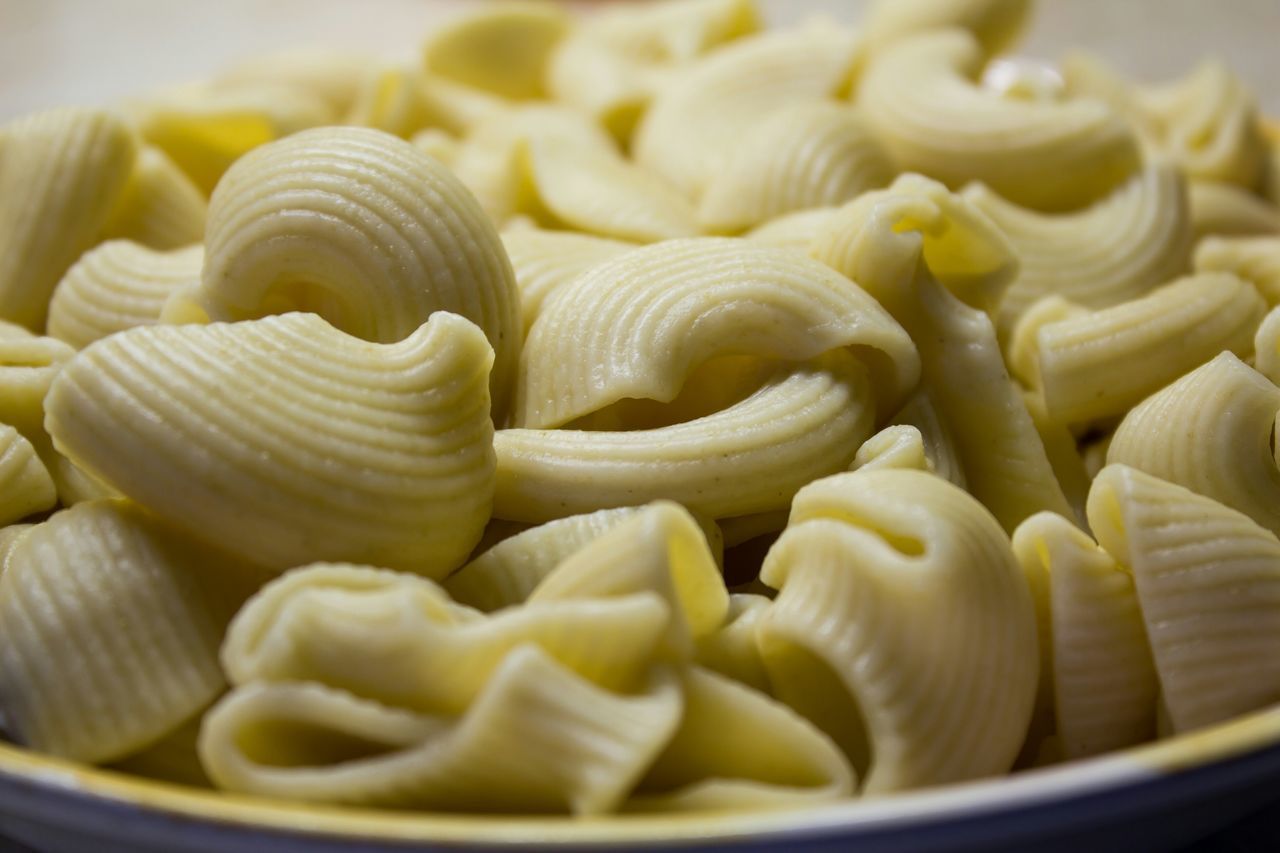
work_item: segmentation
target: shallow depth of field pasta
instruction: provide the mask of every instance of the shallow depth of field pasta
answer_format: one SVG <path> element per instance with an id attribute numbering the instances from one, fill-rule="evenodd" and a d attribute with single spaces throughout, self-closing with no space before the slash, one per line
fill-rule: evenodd
<path id="1" fill-rule="evenodd" d="M 1280 135 L 1227 65 L 1210 59 L 1159 85 L 1128 81 L 1087 53 L 1014 60 L 1028 0 L 879 0 L 862 22 L 821 20 L 767 32 L 752 0 L 667 0 L 608 6 L 585 18 L 541 2 L 485 6 L 429 35 L 415 63 L 326 53 L 281 53 L 106 108 L 59 107 L 0 126 L 0 714 L 8 739 L 38 752 L 184 785 L 287 800 L 444 812 L 594 815 L 782 808 L 925 788 L 1074 761 L 1211 726 L 1280 701 L 1280 473 L 1274 436 L 1280 396 Z"/>

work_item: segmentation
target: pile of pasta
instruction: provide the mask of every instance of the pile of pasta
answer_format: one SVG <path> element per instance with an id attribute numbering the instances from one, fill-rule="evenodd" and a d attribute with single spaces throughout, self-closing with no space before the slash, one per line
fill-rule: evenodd
<path id="1" fill-rule="evenodd" d="M 36 751 L 192 785 L 294 800 L 429 810 L 586 815 L 795 806 L 941 785 L 1097 755 L 1221 722 L 1280 701 L 1280 474 L 1274 437 L 1280 387 L 1280 134 L 1225 65 L 1211 62 L 1164 86 L 1133 84 L 1084 54 L 1051 65 L 1008 59 L 1029 12 L 1026 0 L 881 0 L 858 27 L 827 20 L 766 32 L 752 0 L 681 0 L 609 7 L 583 19 L 538 3 L 486 6 L 432 34 L 414 65 L 314 52 L 257 59 L 216 78 L 103 109 L 53 109 L 0 127 L 0 709 L 9 738 Z"/>

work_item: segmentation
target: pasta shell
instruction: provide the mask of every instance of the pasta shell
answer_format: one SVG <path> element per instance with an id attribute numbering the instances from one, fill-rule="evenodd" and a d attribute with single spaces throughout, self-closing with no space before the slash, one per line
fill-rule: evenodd
<path id="1" fill-rule="evenodd" d="M 508 230 L 502 234 L 503 243 L 513 268 L 521 299 L 521 312 L 525 335 L 536 320 L 547 297 L 585 271 L 631 248 L 633 244 L 584 234 L 530 228 Z"/>
<path id="2" fill-rule="evenodd" d="M 236 324 L 137 327 L 98 342 L 77 354 L 54 381 L 46 402 L 46 426 L 60 449 L 94 475 L 176 525 L 279 570 L 320 559 L 356 561 L 443 577 L 465 559 L 488 519 L 494 468 L 487 387 L 492 351 L 475 325 L 442 311 L 398 344 L 371 344 L 343 334 L 313 314 L 291 314 Z"/>
<path id="3" fill-rule="evenodd" d="M 797 495 L 788 527 L 769 553 L 760 578 L 780 591 L 756 630 L 765 666 L 776 694 L 834 737 L 862 777 L 862 793 L 876 794 L 997 774 L 1009 770 L 1025 735 L 1036 693 L 1038 668 L 1035 617 L 1031 596 L 1005 535 L 993 517 L 971 497 L 939 477 L 910 469 L 845 473 L 813 483 Z"/>
<path id="4" fill-rule="evenodd" d="M 101 244 L 84 255 L 67 273 L 54 291 L 49 307 L 48 334 L 77 348 L 82 348 L 99 339 L 125 329 L 157 323 L 167 299 L 179 288 L 195 286 L 200 280 L 204 251 L 199 245 L 167 252 L 156 251 L 127 240 L 114 240 Z"/>
<path id="5" fill-rule="evenodd" d="M 145 144 L 139 152 L 130 177 L 99 237 L 104 240 L 127 239 L 156 250 L 177 249 L 203 241 L 207 214 L 207 204 L 204 194 L 160 148 Z"/>
<path id="6" fill-rule="evenodd" d="M 1197 239 L 1212 235 L 1239 236 L 1280 234 L 1280 207 L 1273 203 L 1233 184 L 1211 181 L 1196 180 L 1191 182 L 1189 192 L 1193 231 Z"/>
<path id="7" fill-rule="evenodd" d="M 747 232 L 744 237 L 777 248 L 787 248 L 806 252 L 817 235 L 823 231 L 839 208 L 835 207 L 822 207 L 786 214 L 770 220 Z"/>
<path id="8" fill-rule="evenodd" d="M 850 469 L 852 470 L 902 469 L 932 472 L 932 467 L 925 450 L 923 437 L 917 428 L 907 425 L 896 425 L 886 427 L 871 437 L 859 448 Z"/>
<path id="9" fill-rule="evenodd" d="M 327 104 L 334 115 L 343 115 L 349 109 L 368 70 L 376 65 L 376 58 L 365 55 L 310 48 L 303 48 L 255 56 L 240 60 L 217 77 L 214 85 L 234 89 L 263 84 L 283 85 L 302 90 L 320 98 Z"/>
<path id="10" fill-rule="evenodd" d="M 7 424 L 0 424 L 0 526 L 8 526 L 35 513 L 51 509 L 57 501 L 56 489 L 52 479 L 30 442 L 15 428 Z"/>
<path id="11" fill-rule="evenodd" d="M 973 35 L 986 55 L 992 56 L 1003 52 L 1017 42 L 1026 26 L 1032 4 L 1026 0 L 917 0 L 880 0 L 871 4 L 865 23 L 868 40 L 873 50 L 878 51 L 898 40 L 918 32 L 956 27 L 965 29 Z"/>
<path id="12" fill-rule="evenodd" d="M 1099 542 L 1118 562 L 1131 568 L 1172 730 L 1177 734 L 1229 719 L 1280 701 L 1280 662 L 1271 652 L 1280 636 L 1280 539 L 1245 516 L 1208 498 L 1129 467 L 1112 464 L 1099 473 L 1089 497 L 1088 518 Z"/>
<path id="13" fill-rule="evenodd" d="M 69 108 L 35 114 L 0 126 L 0 142 L 4 155 L 0 160 L 0 317 L 38 331 L 43 329 L 50 297 L 58 281 L 77 258 L 94 243 L 125 191 L 139 144 L 122 119 L 101 110 Z"/>
<path id="14" fill-rule="evenodd" d="M 543 78 L 551 53 L 570 28 L 570 18 L 566 10 L 554 4 L 538 2 L 509 2 L 489 5 L 449 22 L 434 31 L 424 47 L 423 62 L 427 71 L 455 82 L 510 99 L 530 99 L 544 96 Z"/>
<path id="15" fill-rule="evenodd" d="M 756 640 L 756 630 L 761 618 L 772 600 L 764 595 L 747 593 L 734 593 L 729 596 L 729 606 L 722 625 L 715 630 L 700 637 L 695 641 L 694 658 L 698 665 L 765 693 L 770 691 L 768 679 Z"/>
<path id="16" fill-rule="evenodd" d="M 901 170 L 919 172 L 957 188 L 970 181 L 981 181 L 1014 203 L 1040 210 L 1073 210 L 1105 196 L 1134 171 L 1140 159 L 1136 141 L 1125 120 L 1106 103 L 1090 98 L 1073 98 L 1056 101 L 1034 101 L 1008 97 L 981 88 L 973 81 L 985 62 L 984 51 L 975 36 L 962 30 L 943 30 L 906 37 L 877 53 L 868 65 L 858 89 L 857 103 Z"/>
<path id="17" fill-rule="evenodd" d="M 1194 268 L 1200 272 L 1230 272 L 1252 283 L 1270 306 L 1280 305 L 1280 236 L 1265 237 L 1210 237 L 1203 240 L 1196 246 L 1194 257 Z"/>

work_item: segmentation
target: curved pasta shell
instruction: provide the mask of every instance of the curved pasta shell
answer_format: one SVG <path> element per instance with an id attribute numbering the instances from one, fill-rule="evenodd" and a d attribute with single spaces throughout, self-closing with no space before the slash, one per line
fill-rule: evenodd
<path id="1" fill-rule="evenodd" d="M 641 694 L 618 694 L 593 685 L 530 645 L 509 653 L 465 715 L 454 718 L 428 716 L 389 707 L 317 684 L 255 683 L 234 690 L 205 716 L 198 747 L 206 771 L 219 788 L 298 800 L 467 811 L 604 813 L 616 809 L 674 732 L 682 714 L 681 690 L 674 676 L 660 671 Z"/>
<path id="2" fill-rule="evenodd" d="M 238 86 L 201 85 L 179 88 L 155 98 L 131 104 L 130 112 L 145 140 L 165 152 L 200 189 L 207 197 L 231 165 L 252 149 L 302 130 L 332 123 L 337 116 L 323 98 L 292 86 L 277 84 L 246 84 Z"/>
<path id="3" fill-rule="evenodd" d="M 1061 214 L 1042 214 L 1008 202 L 981 184 L 965 188 L 963 197 L 993 220 L 1006 236 L 1020 259 L 1019 273 L 1001 300 L 998 322 L 1001 332 L 1008 333 L 1014 321 L 1037 300 L 1054 294 L 1090 309 L 1101 309 L 1139 296 L 1186 271 L 1191 249 L 1191 217 L 1185 179 L 1171 163 L 1151 163 L 1106 198 L 1081 211 Z"/>
<path id="4" fill-rule="evenodd" d="M 1210 237 L 1203 240 L 1196 246 L 1194 257 L 1195 269 L 1200 272 L 1230 272 L 1252 283 L 1270 306 L 1280 305 L 1280 236 L 1265 237 Z"/>
<path id="5" fill-rule="evenodd" d="M 31 522 L 24 524 L 10 524 L 0 528 L 0 574 L 2 574 L 7 564 L 8 559 L 20 539 L 37 526 Z"/>
<path id="6" fill-rule="evenodd" d="M 496 405 L 500 410 L 519 351 L 519 295 L 497 232 L 462 184 L 447 169 L 409 144 L 381 132 L 355 128 L 321 128 L 266 145 L 239 160 L 222 181 L 211 202 L 202 285 L 186 295 L 213 320 L 242 320 L 290 310 L 313 310 L 344 331 L 371 341 L 390 342 L 407 338 L 435 311 L 449 311 L 470 319 L 484 331 L 497 355 L 491 385 Z"/>
<path id="7" fill-rule="evenodd" d="M 856 454 L 850 470 L 908 469 L 932 473 L 932 465 L 926 452 L 922 434 L 916 427 L 908 425 L 892 425 L 886 427 L 863 443 Z"/>
<path id="8" fill-rule="evenodd" d="M 985 217 L 936 182 L 913 174 L 900 177 L 889 190 L 869 193 L 845 206 L 810 248 L 813 255 L 860 284 L 887 309 L 915 341 L 921 356 L 922 385 L 952 440 L 967 489 L 994 513 L 1008 532 L 1033 513 L 1045 510 L 1068 516 L 1071 512 L 1019 390 L 1008 377 L 993 324 L 983 309 L 993 309 L 1006 285 L 1016 273 L 1017 261 L 1003 237 Z"/>
<path id="9" fill-rule="evenodd" d="M 0 683 L 7 729 L 21 742 L 41 751 L 88 762 L 101 762 L 123 757 L 162 737 L 212 700 L 225 684 L 217 663 L 217 647 L 245 580 L 235 576 L 240 569 L 227 556 L 182 537 L 126 502 L 108 500 L 79 504 L 28 530 L 13 546 L 0 579 Z"/>
<path id="10" fill-rule="evenodd" d="M 1230 274 L 1206 273 L 1177 280 L 1143 297 L 1083 316 L 1070 317 L 1041 326 L 1035 335 L 1036 347 L 1030 370 L 1019 377 L 1041 392 L 1048 417 L 1056 423 L 1078 423 L 1120 414 L 1187 372 L 1226 350 L 1245 356 L 1252 350 L 1252 337 L 1267 309 L 1254 287 Z M 1107 368 L 1116 364 L 1126 365 L 1122 372 Z"/>
<path id="11" fill-rule="evenodd" d="M 793 249 L 806 252 L 813 241 L 828 225 L 839 208 L 835 207 L 822 207 L 809 210 L 804 210 L 786 214 L 766 222 L 746 233 L 744 237 L 773 247 Z"/>
<path id="12" fill-rule="evenodd" d="M 870 436 L 875 409 L 864 367 L 847 353 L 836 351 L 818 361 L 780 370 L 754 394 L 730 408 L 687 422 L 652 429 L 616 432 L 563 429 L 507 429 L 496 432 L 494 445 L 498 461 L 494 513 L 499 518 L 536 522 L 597 509 L 667 498 L 713 519 L 784 509 L 795 491 L 811 480 L 846 468 L 861 442 Z"/>
<path id="13" fill-rule="evenodd" d="M 376 129 L 406 139 L 436 123 L 435 110 L 426 93 L 426 82 L 418 68 L 394 65 L 375 69 L 360 76 L 360 84 L 353 99 L 344 114 L 343 124 Z"/>
<path id="14" fill-rule="evenodd" d="M 694 368 L 718 356 L 743 354 L 802 361 L 845 346 L 867 354 L 878 396 L 891 410 L 915 384 L 919 370 L 915 347 L 900 326 L 858 286 L 817 262 L 794 253 L 727 238 L 703 238 L 639 248 L 599 264 L 560 289 L 530 331 L 521 360 L 513 422 L 519 427 L 548 428 L 560 426 L 627 398 L 674 401 Z"/>
<path id="15" fill-rule="evenodd" d="M 697 212 L 701 226 L 710 232 L 735 233 L 790 212 L 845 203 L 868 190 L 888 185 L 894 173 L 889 157 L 856 110 L 845 104 L 830 101 L 801 102 L 778 110 L 750 128 L 722 171 L 709 182 Z"/>
<path id="16" fill-rule="evenodd" d="M 1212 235 L 1239 236 L 1280 234 L 1280 208 L 1275 204 L 1233 184 L 1198 180 L 1190 182 L 1189 193 L 1193 230 L 1197 238 Z"/>
<path id="17" fill-rule="evenodd" d="M 228 678 L 234 686 L 260 682 L 315 682 L 390 706 L 421 713 L 452 716 L 465 713 L 514 649 L 532 645 L 585 679 L 612 690 L 632 690 L 644 684 L 660 641 L 667 634 L 671 613 L 662 600 L 646 590 L 605 600 L 563 600 L 505 609 L 487 617 L 451 602 L 441 588 L 425 578 L 382 570 L 345 565 L 318 564 L 290 572 L 263 588 L 239 611 L 229 629 L 220 656 Z"/>
<path id="18" fill-rule="evenodd" d="M 665 648 L 685 658 L 691 643 L 721 627 L 728 613 L 729 600 L 723 579 L 707 541 L 696 521 L 683 507 L 665 500 L 641 508 L 570 555 L 542 580 L 527 600 L 529 605 L 568 600 L 605 598 L 652 591 L 668 602 L 672 615 Z"/>
<path id="19" fill-rule="evenodd" d="M 1036 691 L 1038 665 L 1033 601 L 1002 529 L 978 502 L 941 478 L 919 471 L 881 470 L 842 474 L 809 485 L 795 497 L 790 524 L 766 557 L 761 579 L 780 591 L 756 630 L 763 658 L 775 693 L 830 734 L 850 757 L 863 780 L 863 793 L 875 794 L 1002 773 L 1010 768 L 1026 733 Z"/>
<path id="20" fill-rule="evenodd" d="M 872 50 L 877 51 L 902 38 L 923 31 L 957 27 L 965 29 L 973 35 L 987 56 L 1001 53 L 1018 41 L 1030 16 L 1031 0 L 919 0 L 879 0 L 872 3 L 865 22 L 867 37 Z"/>
<path id="21" fill-rule="evenodd" d="M 699 665 L 767 694 L 771 691 L 756 640 L 756 630 L 762 616 L 772 601 L 764 595 L 748 593 L 734 593 L 729 596 L 729 605 L 723 622 L 719 628 L 695 640 L 694 660 Z"/>
<path id="22" fill-rule="evenodd" d="M 0 126 L 0 248 L 0 317 L 35 330 L 43 329 L 50 296 L 59 280 L 80 255 L 93 245 L 124 192 L 139 148 L 134 135 L 118 116 L 99 110 L 66 108 L 31 115 Z"/>
<path id="23" fill-rule="evenodd" d="M 1280 312 L 1273 308 L 1267 315 L 1259 326 L 1254 339 L 1254 367 L 1274 384 L 1280 379 Z"/>
<path id="24" fill-rule="evenodd" d="M 693 666 L 683 674 L 684 713 L 676 732 L 623 807 L 624 811 L 658 811 L 665 812 L 784 808 L 848 797 L 854 789 L 854 773 L 836 744 L 804 718 L 766 694 L 705 669 Z"/>
<path id="25" fill-rule="evenodd" d="M 565 560 L 583 547 L 638 511 L 638 507 L 618 507 L 554 520 L 518 533 L 498 543 L 473 559 L 446 579 L 442 585 L 455 600 L 485 612 L 490 612 L 523 603 L 547 575 Z"/>
<path id="26" fill-rule="evenodd" d="M 1098 541 L 1118 562 L 1131 568 L 1168 715 L 1175 734 L 1206 726 L 1273 704 L 1280 698 L 1280 661 L 1271 653 L 1280 635 L 1280 539 L 1245 516 L 1217 502 L 1125 465 L 1110 465 L 1097 476 L 1089 497 L 1088 516 Z"/>
<path id="27" fill-rule="evenodd" d="M 1073 511 L 1073 519 L 1082 524 L 1085 518 L 1084 509 L 1091 480 L 1075 436 L 1068 425 L 1052 420 L 1046 411 L 1043 399 L 1036 393 L 1028 391 L 1023 394 L 1024 402 L 1031 416 L 1059 485 Z"/>
<path id="28" fill-rule="evenodd" d="M 854 33 L 837 28 L 816 26 L 793 31 L 768 33 L 740 39 L 704 57 L 658 93 L 638 127 L 632 145 L 637 163 L 664 178 L 687 196 L 697 200 L 715 178 L 727 168 L 731 157 L 748 131 L 778 108 L 840 96 L 847 88 L 860 52 Z"/>
<path id="29" fill-rule="evenodd" d="M 503 244 L 512 265 L 520 295 L 523 327 L 526 334 L 538 316 L 546 298 L 585 271 L 631 248 L 633 244 L 584 234 L 527 228 L 506 230 L 502 235 Z"/>
<path id="30" fill-rule="evenodd" d="M 99 237 L 104 240 L 127 239 L 156 250 L 176 249 L 203 241 L 207 214 L 207 203 L 202 192 L 162 150 L 149 144 L 141 148 L 122 196 L 115 206 Z"/>
<path id="31" fill-rule="evenodd" d="M 1137 143 L 1123 118 L 1104 102 L 1086 97 L 1057 101 L 1034 101 L 1005 97 L 979 87 L 974 81 L 986 58 L 976 37 L 962 30 L 945 30 L 906 37 L 876 54 L 866 70 L 858 90 L 857 103 L 901 170 L 920 172 L 956 188 L 974 180 L 981 181 L 1012 202 L 1039 210 L 1071 210 L 1103 197 L 1135 170 L 1139 157 Z"/>
<path id="32" fill-rule="evenodd" d="M 543 80 L 551 52 L 570 29 L 570 19 L 566 10 L 554 4 L 538 2 L 509 2 L 488 5 L 437 28 L 424 46 L 423 63 L 427 71 L 458 83 L 512 99 L 530 99 L 545 96 Z"/>
<path id="33" fill-rule="evenodd" d="M 442 577 L 462 562 L 480 535 L 489 514 L 494 466 L 487 383 L 493 353 L 477 327 L 459 317 L 440 311 L 403 342 L 381 346 L 344 335 L 313 314 L 291 314 L 236 324 L 137 327 L 97 342 L 76 355 L 55 380 L 46 401 L 46 427 L 64 453 L 108 484 L 198 537 L 210 539 L 278 570 L 321 559 L 358 561 Z"/>
<path id="34" fill-rule="evenodd" d="M 68 271 L 54 291 L 49 307 L 48 334 L 77 348 L 82 348 L 99 339 L 125 329 L 157 323 L 167 299 L 175 290 L 199 284 L 205 251 L 199 245 L 167 252 L 155 251 L 130 240 L 114 240 L 101 244 L 87 253 Z"/>
<path id="35" fill-rule="evenodd" d="M 891 420 L 891 424 L 913 427 L 920 435 L 929 470 L 961 488 L 966 488 L 966 479 L 956 443 L 933 397 L 927 388 L 921 388 L 914 393 L 908 401 Z"/>
<path id="36" fill-rule="evenodd" d="M 1050 601 L 1051 669 L 1041 675 L 1052 683 L 1057 736 L 1065 759 L 1083 758 L 1139 744 L 1155 737 L 1155 710 L 1158 685 L 1132 575 L 1071 522 L 1059 516 L 1044 512 L 1026 520 L 1013 534 L 1013 549 L 1025 572 L 1044 574 Z"/>
<path id="37" fill-rule="evenodd" d="M 0 526 L 7 526 L 35 513 L 53 508 L 58 500 L 53 480 L 31 444 L 17 429 L 7 424 L 0 424 Z"/>
<path id="38" fill-rule="evenodd" d="M 1119 463 L 1182 486 L 1242 512 L 1273 533 L 1280 534 L 1280 474 L 1271 445 L 1276 416 L 1280 408 L 1280 389 L 1230 353 L 1223 353 L 1142 402 L 1127 415 L 1113 437 L 1107 455 L 1107 463 Z"/>
<path id="39" fill-rule="evenodd" d="M 546 85 L 555 98 L 591 115 L 620 140 L 628 139 L 644 110 L 665 81 L 703 53 L 723 43 L 758 31 L 761 19 L 754 0 L 659 0 L 602 9 L 583 21 L 556 47 L 547 70 Z"/>

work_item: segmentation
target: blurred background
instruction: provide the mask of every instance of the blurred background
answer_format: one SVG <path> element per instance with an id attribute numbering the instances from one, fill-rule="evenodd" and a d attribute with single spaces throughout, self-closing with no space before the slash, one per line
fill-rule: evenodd
<path id="1" fill-rule="evenodd" d="M 201 78 L 239 58 L 287 47 L 326 46 L 372 51 L 392 58 L 411 59 L 422 36 L 434 23 L 484 0 L 114 0 L 0 0 L 0 121 L 43 107 L 65 104 L 101 104 L 162 85 Z M 1084 46 L 1138 77 L 1154 80 L 1176 76 L 1207 54 L 1221 57 L 1254 88 L 1266 113 L 1280 117 L 1280 0 L 1041 0 L 1023 55 L 1052 59 L 1069 46 Z M 783 24 L 820 11 L 845 21 L 857 21 L 868 0 L 760 0 L 770 20 Z M 571 4 L 588 10 L 602 3 L 579 0 Z"/>

